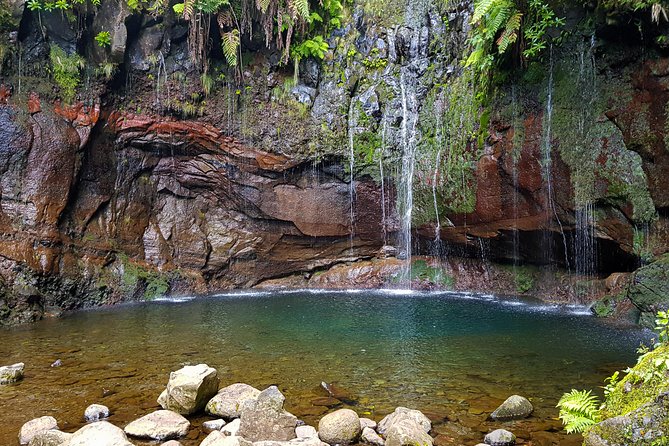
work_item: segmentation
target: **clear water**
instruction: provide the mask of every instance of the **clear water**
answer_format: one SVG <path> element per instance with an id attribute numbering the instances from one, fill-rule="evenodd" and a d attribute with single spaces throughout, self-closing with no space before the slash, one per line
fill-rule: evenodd
<path id="1" fill-rule="evenodd" d="M 421 409 L 434 419 L 437 444 L 476 444 L 485 432 L 502 426 L 512 430 L 525 439 L 543 431 L 561 445 L 570 441 L 561 431 L 554 406 L 561 393 L 572 388 L 594 388 L 615 370 L 635 362 L 635 349 L 650 333 L 612 325 L 588 316 L 582 307 L 564 307 L 464 293 L 427 293 L 392 290 L 387 291 L 237 293 L 193 300 L 148 302 L 77 313 L 58 320 L 47 320 L 31 325 L 0 330 L 0 357 L 4 363 L 26 362 L 26 378 L 19 384 L 0 388 L 0 445 L 15 444 L 18 431 L 23 422 L 41 415 L 55 415 L 62 429 L 72 431 L 83 425 L 82 413 L 89 403 L 107 404 L 113 412 L 110 421 L 120 426 L 158 407 L 155 400 L 165 385 L 170 371 L 185 365 L 204 362 L 218 369 L 222 385 L 243 381 L 260 388 L 276 383 L 287 397 L 287 408 L 307 422 L 315 423 L 328 408 L 311 404 L 315 398 L 324 396 L 318 385 L 323 381 L 336 382 L 358 402 L 352 408 L 377 420 L 398 405 Z M 528 420 L 504 424 L 486 419 L 497 405 L 514 392 L 532 399 L 536 412 Z M 193 418 L 194 428 L 182 444 L 196 446 L 204 436 L 199 427 L 205 417 Z M 63 366 L 49 367 L 58 358 Z"/>

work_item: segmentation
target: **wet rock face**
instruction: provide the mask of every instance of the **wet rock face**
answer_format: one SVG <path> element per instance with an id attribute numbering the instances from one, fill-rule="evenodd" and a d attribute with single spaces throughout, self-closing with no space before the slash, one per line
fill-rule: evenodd
<path id="1" fill-rule="evenodd" d="M 351 248 L 349 186 L 327 164 L 316 170 L 302 164 L 302 160 L 247 147 L 210 124 L 114 114 L 93 133 L 99 114 L 99 107 L 53 107 L 43 101 L 38 112 L 23 118 L 10 107 L 0 107 L 0 139 L 10 142 L 0 148 L 0 226 L 4 230 L 0 242 L 0 282 L 0 314 L 3 320 L 22 322 L 38 319 L 46 312 L 148 296 L 155 289 L 166 293 L 172 285 L 187 290 L 253 285 L 260 280 L 334 264 Z M 354 256 L 370 256 L 381 246 L 379 193 L 376 183 L 362 178 L 355 185 L 361 198 L 356 205 Z M 156 273 L 157 266 L 168 272 L 177 268 L 186 274 Z"/>

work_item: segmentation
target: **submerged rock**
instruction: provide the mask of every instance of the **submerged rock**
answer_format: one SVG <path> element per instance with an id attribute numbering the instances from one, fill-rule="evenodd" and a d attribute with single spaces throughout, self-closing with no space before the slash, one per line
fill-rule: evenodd
<path id="1" fill-rule="evenodd" d="M 191 414 L 203 409 L 206 404 L 216 393 L 219 385 L 219 380 L 216 369 L 210 367 L 205 364 L 199 364 L 195 366 L 186 366 L 176 371 L 171 373 L 167 386 L 158 399 L 158 403 L 165 409 L 173 411 L 183 415 Z"/>
<path id="2" fill-rule="evenodd" d="M 259 390 L 247 384 L 241 383 L 236 383 L 220 389 L 216 395 L 206 404 L 206 412 L 216 416 L 227 418 L 238 418 L 241 414 L 241 406 L 244 401 L 256 399 L 260 393 Z"/>
<path id="3" fill-rule="evenodd" d="M 37 434 L 32 438 L 28 444 L 30 446 L 66 446 L 73 435 L 74 434 L 67 433 L 57 430 L 47 430 Z"/>
<path id="4" fill-rule="evenodd" d="M 86 409 L 84 413 L 85 420 L 90 422 L 93 421 L 98 421 L 105 418 L 109 417 L 110 411 L 108 407 L 103 405 L 97 404 L 90 404 Z"/>
<path id="5" fill-rule="evenodd" d="M 378 424 L 377 432 L 382 435 L 386 433 L 392 425 L 403 420 L 411 420 L 416 422 L 427 434 L 431 429 L 431 421 L 420 411 L 403 407 L 397 407 L 394 412 L 383 418 Z"/>
<path id="6" fill-rule="evenodd" d="M 359 437 L 361 433 L 361 427 L 359 417 L 353 410 L 347 409 L 341 409 L 324 416 L 320 421 L 318 427 L 318 436 L 322 441 L 332 445 L 337 444 L 350 444 L 355 442 Z"/>
<path id="7" fill-rule="evenodd" d="M 385 446 L 432 446 L 433 444 L 432 438 L 426 431 L 424 426 L 420 424 L 415 420 L 410 418 L 403 418 L 394 423 L 385 431 Z"/>
<path id="8" fill-rule="evenodd" d="M 13 383 L 23 379 L 24 370 L 25 366 L 24 363 L 16 363 L 16 364 L 5 366 L 0 367 L 0 385 L 4 385 Z"/>
<path id="9" fill-rule="evenodd" d="M 134 446 L 129 442 L 125 433 L 123 430 L 106 421 L 98 421 L 83 427 L 73 434 L 67 446 Z"/>
<path id="10" fill-rule="evenodd" d="M 502 429 L 498 429 L 484 436 L 484 443 L 491 446 L 511 446 L 515 445 L 516 441 L 516 436 L 512 433 L 506 430 Z"/>
<path id="11" fill-rule="evenodd" d="M 21 427 L 19 435 L 19 443 L 22 445 L 26 445 L 38 434 L 45 431 L 58 429 L 57 421 L 54 417 L 48 416 L 44 416 L 28 421 Z"/>
<path id="12" fill-rule="evenodd" d="M 247 400 L 243 403 L 241 411 L 241 423 L 239 431 L 239 435 L 248 440 L 253 441 L 271 440 L 276 441 L 283 441 L 290 440 L 296 437 L 295 430 L 298 418 L 283 409 L 285 398 L 276 386 L 271 386 L 261 392 L 255 400 Z"/>
<path id="13" fill-rule="evenodd" d="M 498 421 L 506 421 L 522 419 L 527 417 L 533 412 L 533 405 L 525 398 L 518 395 L 513 395 L 508 398 L 491 414 L 491 418 Z"/>
<path id="14" fill-rule="evenodd" d="M 181 415 L 175 412 L 167 410 L 159 410 L 142 417 L 132 422 L 126 426 L 124 430 L 127 434 L 135 437 L 146 438 L 157 440 L 166 440 L 181 437 L 186 435 L 190 426 L 189 421 Z"/>

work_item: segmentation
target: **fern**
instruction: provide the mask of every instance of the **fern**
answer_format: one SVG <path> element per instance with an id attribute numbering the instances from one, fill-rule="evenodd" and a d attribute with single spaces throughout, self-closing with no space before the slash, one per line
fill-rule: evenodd
<path id="1" fill-rule="evenodd" d="M 310 15 L 309 8 L 309 0 L 291 0 L 291 3 L 297 12 L 298 15 L 304 20 L 308 20 Z"/>
<path id="2" fill-rule="evenodd" d="M 507 22 L 504 30 L 500 36 L 497 41 L 498 49 L 499 53 L 504 53 L 508 48 L 512 44 L 516 42 L 518 35 L 518 31 L 520 27 L 522 15 L 520 12 L 516 12 Z"/>
<path id="3" fill-rule="evenodd" d="M 267 12 L 268 9 L 271 2 L 271 0 L 257 0 L 256 5 L 258 10 L 263 13 L 263 14 Z"/>
<path id="4" fill-rule="evenodd" d="M 572 391 L 563 395 L 559 401 L 556 407 L 560 408 L 559 417 L 565 426 L 567 433 L 582 432 L 598 422 L 599 416 L 598 400 L 596 396 L 591 395 L 591 391 L 579 391 L 572 388 Z"/>
<path id="5" fill-rule="evenodd" d="M 187 20 L 191 17 L 192 17 L 194 10 L 194 6 L 195 0 L 184 0 L 183 13 L 183 17 Z"/>
<path id="6" fill-rule="evenodd" d="M 490 10 L 497 0 L 481 0 L 476 2 L 473 16 L 471 22 L 474 24 L 478 23 Z"/>
<path id="7" fill-rule="evenodd" d="M 231 66 L 236 66 L 238 61 L 237 54 L 238 49 L 240 41 L 240 34 L 238 29 L 233 29 L 232 31 L 228 32 L 222 34 L 222 49 L 227 62 Z"/>

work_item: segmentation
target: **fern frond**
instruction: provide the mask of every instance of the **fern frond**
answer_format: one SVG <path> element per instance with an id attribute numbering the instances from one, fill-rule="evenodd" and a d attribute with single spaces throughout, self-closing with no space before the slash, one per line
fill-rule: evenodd
<path id="1" fill-rule="evenodd" d="M 597 396 L 591 395 L 591 391 L 579 391 L 572 388 L 572 391 L 563 395 L 559 401 L 556 407 L 560 408 L 560 412 L 559 417 L 562 421 L 568 433 L 577 432 L 582 432 L 588 427 L 598 422 L 599 412 Z"/>
<path id="2" fill-rule="evenodd" d="M 262 13 L 266 13 L 268 9 L 271 2 L 271 0 L 257 0 L 256 2 L 256 6 L 258 10 Z"/>
<path id="3" fill-rule="evenodd" d="M 471 23 L 478 23 L 481 19 L 481 18 L 485 16 L 496 2 L 499 2 L 499 0 L 480 0 L 475 3 L 474 13 L 472 17 Z"/>
<path id="4" fill-rule="evenodd" d="M 237 52 L 239 47 L 240 39 L 239 29 L 233 29 L 232 31 L 221 34 L 222 42 L 222 49 L 227 62 L 231 66 L 236 66 L 238 61 Z"/>
<path id="5" fill-rule="evenodd" d="M 304 20 L 308 20 L 310 15 L 309 10 L 309 0 L 291 0 L 291 6 L 293 6 L 298 16 Z"/>
<path id="6" fill-rule="evenodd" d="M 184 0 L 183 18 L 184 17 L 187 21 L 193 15 L 195 0 Z"/>
<path id="7" fill-rule="evenodd" d="M 512 14 L 513 10 L 508 4 L 502 4 L 497 7 L 493 8 L 488 16 L 485 21 L 486 28 L 488 33 L 493 37 L 497 34 L 499 30 L 506 26 L 507 23 Z"/>
<path id="8" fill-rule="evenodd" d="M 515 14 L 510 17 L 506 24 L 505 29 L 502 33 L 497 40 L 498 50 L 500 54 L 504 53 L 508 48 L 512 44 L 516 42 L 518 35 L 518 31 L 520 28 L 520 24 L 522 15 L 520 12 L 516 12 Z"/>

